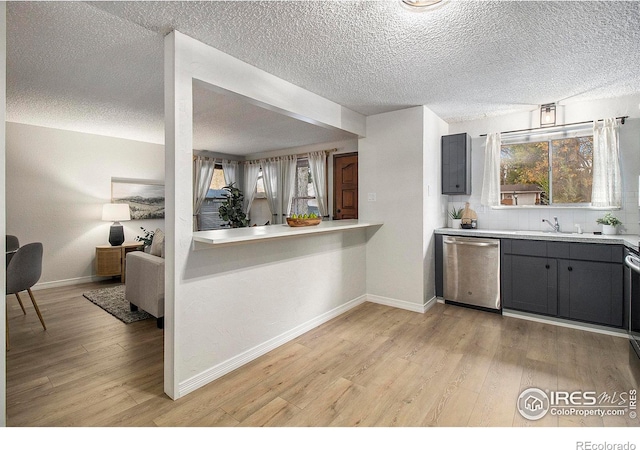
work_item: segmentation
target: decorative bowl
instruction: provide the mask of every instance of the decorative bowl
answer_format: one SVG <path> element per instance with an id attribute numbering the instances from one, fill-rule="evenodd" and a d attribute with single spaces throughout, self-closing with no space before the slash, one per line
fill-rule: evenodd
<path id="1" fill-rule="evenodd" d="M 291 227 L 295 227 L 314 226 L 319 224 L 322 220 L 321 218 L 309 218 L 305 219 L 303 218 L 299 218 L 293 219 L 289 217 L 286 218 L 287 224 Z"/>

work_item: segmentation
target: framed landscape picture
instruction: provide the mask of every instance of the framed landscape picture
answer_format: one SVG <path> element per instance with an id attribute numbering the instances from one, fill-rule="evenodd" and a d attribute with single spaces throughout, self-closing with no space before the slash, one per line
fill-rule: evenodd
<path id="1" fill-rule="evenodd" d="M 165 215 L 165 206 L 164 181 L 118 178 L 112 178 L 111 183 L 112 203 L 125 203 L 129 205 L 132 220 L 151 219 L 163 219 Z"/>

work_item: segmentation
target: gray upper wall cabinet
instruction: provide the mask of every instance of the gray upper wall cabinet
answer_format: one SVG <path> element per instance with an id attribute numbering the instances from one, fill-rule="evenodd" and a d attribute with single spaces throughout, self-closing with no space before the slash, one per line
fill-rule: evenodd
<path id="1" fill-rule="evenodd" d="M 466 133 L 442 136 L 441 141 L 442 163 L 442 195 L 471 195 L 471 137 Z"/>

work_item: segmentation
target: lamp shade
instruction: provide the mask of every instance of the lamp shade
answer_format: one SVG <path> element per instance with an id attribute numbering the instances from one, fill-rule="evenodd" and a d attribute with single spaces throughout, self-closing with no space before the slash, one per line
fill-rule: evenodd
<path id="1" fill-rule="evenodd" d="M 131 220 L 130 213 L 130 209 L 128 204 L 118 204 L 111 203 L 103 205 L 102 218 L 103 221 L 108 221 L 115 222 Z"/>

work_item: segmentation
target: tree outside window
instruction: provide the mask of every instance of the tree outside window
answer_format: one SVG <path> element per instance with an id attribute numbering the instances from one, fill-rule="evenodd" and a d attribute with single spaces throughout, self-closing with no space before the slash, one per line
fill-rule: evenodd
<path id="1" fill-rule="evenodd" d="M 587 204 L 591 203 L 593 152 L 593 136 L 576 137 L 555 139 L 533 142 L 505 144 L 501 148 L 501 205 L 534 205 Z"/>

